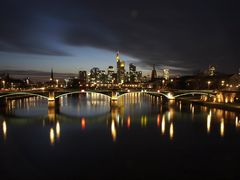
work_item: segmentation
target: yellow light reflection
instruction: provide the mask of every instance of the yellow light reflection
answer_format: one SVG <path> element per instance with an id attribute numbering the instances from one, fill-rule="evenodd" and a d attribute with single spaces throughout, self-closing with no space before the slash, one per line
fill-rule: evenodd
<path id="1" fill-rule="evenodd" d="M 210 133 L 211 129 L 211 116 L 212 115 L 208 114 L 207 119 L 207 132 Z"/>
<path id="2" fill-rule="evenodd" d="M 211 110 L 210 110 L 207 116 L 207 132 L 210 133 L 211 129 L 211 124 L 212 114 Z"/>
<path id="3" fill-rule="evenodd" d="M 168 120 L 170 123 L 171 117 L 171 112 L 169 110 L 167 114 L 168 116 Z"/>
<path id="4" fill-rule="evenodd" d="M 240 127 L 240 125 L 239 120 L 237 115 L 235 121 L 235 126 L 238 127 Z"/>
<path id="5" fill-rule="evenodd" d="M 54 145 L 55 141 L 54 129 L 52 127 L 50 130 L 50 144 L 53 145 Z"/>
<path id="6" fill-rule="evenodd" d="M 173 122 L 171 122 L 170 127 L 169 133 L 170 137 L 170 140 L 172 140 L 174 136 L 174 133 Z"/>
<path id="7" fill-rule="evenodd" d="M 222 117 L 220 127 L 220 133 L 221 137 L 224 137 L 224 119 Z"/>
<path id="8" fill-rule="evenodd" d="M 3 137 L 5 141 L 7 137 L 7 126 L 6 121 L 3 121 L 2 125 L 3 131 Z"/>
<path id="9" fill-rule="evenodd" d="M 147 125 L 147 117 L 148 116 L 144 115 L 142 116 L 141 117 L 141 126 L 146 127 Z"/>
<path id="10" fill-rule="evenodd" d="M 54 122 L 55 120 L 56 112 L 55 111 L 55 107 L 49 107 L 48 110 L 48 119 L 50 122 Z M 53 102 L 48 102 L 51 103 Z"/>
<path id="11" fill-rule="evenodd" d="M 194 116 L 195 108 L 196 107 L 192 106 L 192 118 Z"/>
<path id="12" fill-rule="evenodd" d="M 60 131 L 61 131 L 60 127 L 60 123 L 58 121 L 56 124 L 56 135 L 57 139 L 60 139 Z"/>
<path id="13" fill-rule="evenodd" d="M 113 119 L 111 125 L 111 130 L 112 138 L 115 143 L 117 135 L 116 129 L 115 122 Z"/>
<path id="14" fill-rule="evenodd" d="M 162 120 L 161 127 L 161 131 L 164 136 L 165 130 L 165 115 L 163 115 Z"/>

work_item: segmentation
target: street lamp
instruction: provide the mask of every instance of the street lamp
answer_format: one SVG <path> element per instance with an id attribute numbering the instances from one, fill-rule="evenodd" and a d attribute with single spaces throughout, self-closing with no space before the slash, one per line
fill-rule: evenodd
<path id="1" fill-rule="evenodd" d="M 5 80 L 2 81 L 3 87 L 4 89 L 5 87 L 5 82 L 6 84 Z"/>
<path id="2" fill-rule="evenodd" d="M 162 88 L 164 86 L 165 80 L 162 80 Z"/>
<path id="3" fill-rule="evenodd" d="M 56 79 L 56 83 L 57 83 L 56 87 L 58 87 L 58 83 L 59 81 L 60 80 Z"/>
<path id="4" fill-rule="evenodd" d="M 208 81 L 207 83 L 208 85 L 208 89 L 209 89 L 211 82 L 212 81 Z"/>
<path id="5" fill-rule="evenodd" d="M 225 81 L 223 79 L 221 82 L 221 86 L 224 86 L 225 85 Z"/>

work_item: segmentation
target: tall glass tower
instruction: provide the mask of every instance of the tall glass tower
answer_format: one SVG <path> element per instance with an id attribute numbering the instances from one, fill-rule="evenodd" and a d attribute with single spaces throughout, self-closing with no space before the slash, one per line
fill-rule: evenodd
<path id="1" fill-rule="evenodd" d="M 125 81 L 125 63 L 124 61 L 120 59 L 120 55 L 118 51 L 116 55 L 117 67 L 117 82 L 120 83 L 124 83 Z"/>

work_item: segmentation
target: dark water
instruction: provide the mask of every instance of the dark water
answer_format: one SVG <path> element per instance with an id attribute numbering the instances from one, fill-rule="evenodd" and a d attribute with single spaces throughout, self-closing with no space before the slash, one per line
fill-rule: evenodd
<path id="1" fill-rule="evenodd" d="M 85 95 L 68 96 L 62 99 L 60 109 L 49 109 L 46 101 L 39 98 L 28 98 L 8 102 L 7 108 L 1 108 L 0 123 L 0 179 L 29 178 L 40 179 L 148 179 L 238 179 L 240 163 L 240 122 L 238 123 L 238 113 L 209 108 L 181 102 L 164 102 L 146 95 L 139 95 L 135 94 L 123 96 L 116 107 L 110 107 L 109 99 L 102 95 Z"/>

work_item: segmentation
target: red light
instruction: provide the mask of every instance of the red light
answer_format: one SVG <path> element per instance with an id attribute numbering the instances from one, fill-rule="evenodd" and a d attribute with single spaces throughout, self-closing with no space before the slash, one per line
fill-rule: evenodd
<path id="1" fill-rule="evenodd" d="M 160 121 L 161 123 L 160 114 L 158 114 L 157 119 L 157 126 L 160 127 Z"/>
<path id="2" fill-rule="evenodd" d="M 127 121 L 127 128 L 130 128 L 131 124 L 131 120 L 130 116 L 128 116 Z"/>
<path id="3" fill-rule="evenodd" d="M 86 121 L 84 117 L 81 119 L 81 126 L 83 130 L 86 128 Z"/>

